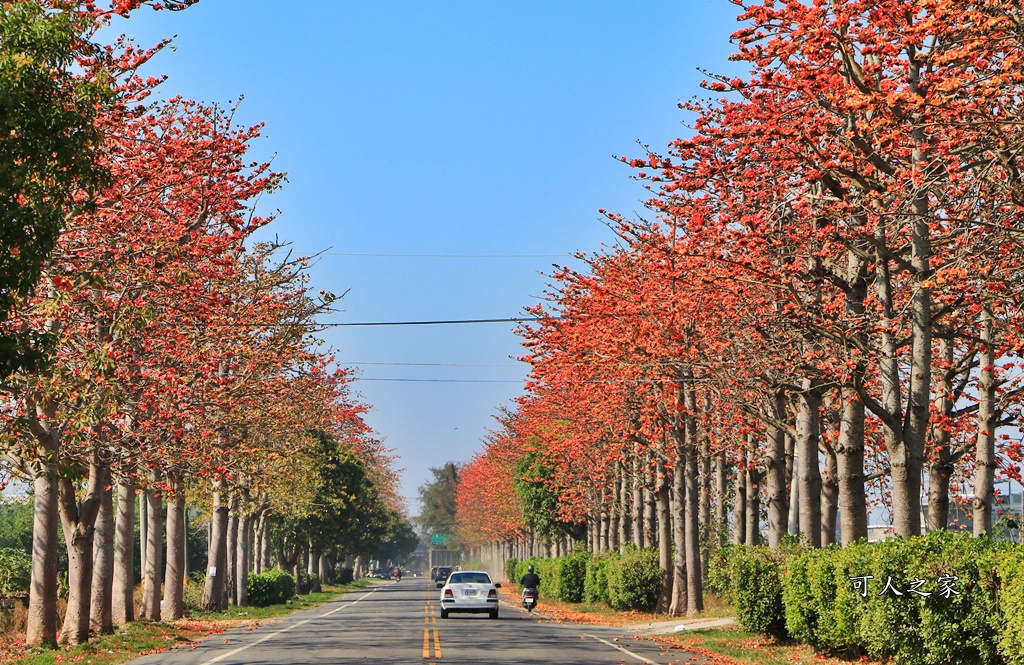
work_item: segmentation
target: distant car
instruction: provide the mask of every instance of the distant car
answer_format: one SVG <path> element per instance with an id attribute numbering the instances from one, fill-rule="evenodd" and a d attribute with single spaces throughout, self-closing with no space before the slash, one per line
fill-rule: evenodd
<path id="1" fill-rule="evenodd" d="M 440 598 L 441 612 L 441 619 L 447 619 L 450 613 L 454 612 L 475 613 L 488 613 L 491 619 L 498 619 L 498 599 L 497 590 L 502 585 L 493 583 L 488 573 L 481 571 L 461 571 L 451 573 L 443 585 Z"/>
<path id="2" fill-rule="evenodd" d="M 380 579 L 384 580 L 391 579 L 392 576 L 390 571 L 386 569 L 378 568 L 373 568 L 367 577 Z"/>
<path id="3" fill-rule="evenodd" d="M 452 568 L 445 566 L 435 568 L 433 576 L 433 580 L 438 583 L 437 585 L 439 589 L 452 573 Z"/>

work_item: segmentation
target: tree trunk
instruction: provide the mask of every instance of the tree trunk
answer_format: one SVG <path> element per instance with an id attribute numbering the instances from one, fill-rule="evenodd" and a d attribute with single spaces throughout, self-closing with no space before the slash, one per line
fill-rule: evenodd
<path id="1" fill-rule="evenodd" d="M 812 547 L 821 547 L 821 477 L 818 460 L 820 421 L 819 411 L 821 398 L 820 390 L 812 379 L 805 379 L 800 395 L 797 422 L 797 455 L 800 461 L 799 476 L 800 487 L 799 496 L 799 519 L 800 531 Z"/>
<path id="2" fill-rule="evenodd" d="M 248 578 L 250 570 L 250 563 L 252 558 L 253 516 L 249 509 L 249 488 L 243 488 L 240 503 L 240 509 L 242 513 L 239 519 L 235 585 L 236 589 L 237 605 L 242 606 L 248 606 Z"/>
<path id="3" fill-rule="evenodd" d="M 207 573 L 202 601 L 202 608 L 208 610 L 223 610 L 227 608 L 226 589 L 224 579 L 226 575 L 228 507 L 223 500 L 223 481 L 217 479 L 213 485 L 212 501 L 211 534 L 208 550 Z"/>
<path id="4" fill-rule="evenodd" d="M 657 463 L 654 495 L 657 515 L 658 534 L 659 564 L 662 570 L 662 579 L 661 592 L 657 602 L 656 613 L 667 613 L 671 607 L 672 597 L 672 585 L 674 578 L 673 571 L 671 519 L 670 515 L 670 487 L 663 462 L 660 459 Z"/>
<path id="5" fill-rule="evenodd" d="M 950 339 L 944 337 L 939 340 L 938 348 L 939 360 L 943 369 L 936 380 L 935 410 L 942 417 L 931 424 L 931 448 L 929 452 L 929 480 L 927 526 L 928 530 L 946 530 L 949 522 L 949 484 L 954 469 L 952 458 L 950 435 L 943 423 L 950 415 L 955 405 L 953 397 L 953 376 L 954 348 Z"/>
<path id="6" fill-rule="evenodd" d="M 160 603 L 161 599 L 161 585 L 164 531 L 162 505 L 162 497 L 158 489 L 153 485 L 151 478 L 151 486 L 145 490 L 145 494 L 147 505 L 147 540 L 145 544 L 146 556 L 146 564 L 144 572 L 143 597 L 140 615 L 141 619 L 151 621 L 160 621 L 162 616 Z"/>
<path id="7" fill-rule="evenodd" d="M 312 582 L 311 592 L 320 592 L 322 589 L 320 581 L 320 554 L 314 549 L 314 545 L 311 540 L 309 543 L 309 555 L 308 559 L 307 572 L 311 577 Z"/>
<path id="8" fill-rule="evenodd" d="M 865 438 L 865 407 L 854 386 L 846 385 L 840 389 L 841 406 L 839 435 L 836 444 L 836 480 L 838 484 L 838 496 L 842 545 L 846 546 L 867 537 L 867 503 L 864 472 Z M 866 272 L 868 263 L 861 254 L 868 247 L 861 247 L 862 252 L 852 251 L 848 252 L 846 307 L 847 314 L 855 321 L 864 317 L 867 292 Z M 864 363 L 858 361 L 853 370 L 854 383 L 863 383 L 865 372 Z M 863 227 L 866 222 L 858 217 L 855 222 L 858 227 Z"/>
<path id="9" fill-rule="evenodd" d="M 669 610 L 670 616 L 680 616 L 686 612 L 688 606 L 687 589 L 687 573 L 685 541 L 686 530 L 685 513 L 685 462 L 683 458 L 678 458 L 672 470 L 672 485 L 670 495 L 670 505 L 673 541 L 672 583 L 671 581 L 672 595 Z M 686 435 L 680 430 L 676 437 L 682 438 Z M 676 443 L 677 450 L 682 447 L 682 443 Z"/>
<path id="10" fill-rule="evenodd" d="M 607 487 L 601 489 L 600 518 L 599 548 L 596 552 L 601 552 L 609 550 L 611 545 L 609 538 L 611 526 L 611 518 L 608 504 L 609 496 L 609 492 Z"/>
<path id="11" fill-rule="evenodd" d="M 26 640 L 27 646 L 46 645 L 56 645 L 57 619 L 58 499 L 58 486 L 56 465 L 50 462 L 43 471 L 38 472 L 33 482 L 34 502 L 32 561 Z"/>
<path id="12" fill-rule="evenodd" d="M 238 536 L 239 496 L 237 492 L 232 492 L 229 501 L 227 544 L 227 567 L 225 579 L 229 603 L 237 605 L 238 601 L 236 580 L 238 551 L 237 552 Z"/>
<path id="13" fill-rule="evenodd" d="M 771 417 L 775 421 L 767 427 L 767 501 L 768 543 L 771 548 L 779 548 L 787 529 L 789 508 L 789 494 L 786 481 L 786 442 L 785 431 L 780 424 L 785 418 L 785 395 L 780 389 L 773 394 Z"/>
<path id="14" fill-rule="evenodd" d="M 633 526 L 632 532 L 633 544 L 639 549 L 643 549 L 646 545 L 644 541 L 643 497 L 643 489 L 642 484 L 643 480 L 640 466 L 639 455 L 634 453 L 632 464 L 632 486 L 631 517 L 630 521 Z"/>
<path id="15" fill-rule="evenodd" d="M 618 536 L 620 551 L 630 540 L 630 511 L 629 507 L 631 494 L 630 495 L 627 474 L 623 463 L 618 465 L 620 479 L 619 496 L 620 501 L 619 508 L 619 523 Z"/>
<path id="16" fill-rule="evenodd" d="M 994 474 L 997 463 L 995 452 L 996 406 L 995 353 L 993 347 L 993 318 L 987 310 L 982 310 L 980 325 L 981 346 L 979 350 L 978 411 L 977 438 L 975 456 L 973 511 L 973 536 L 991 535 L 994 507 Z"/>
<path id="17" fill-rule="evenodd" d="M 166 544 L 166 558 L 162 617 L 166 620 L 175 620 L 184 617 L 183 593 L 185 577 L 185 553 L 186 531 L 185 515 L 186 505 L 183 484 L 176 475 L 168 474 L 167 478 L 170 490 L 167 503 Z"/>
<path id="18" fill-rule="evenodd" d="M 761 474 L 755 462 L 757 453 L 757 442 L 754 434 L 747 434 L 747 470 L 746 493 L 747 497 L 745 539 L 747 545 L 755 546 L 760 545 L 760 496 Z"/>
<path id="19" fill-rule="evenodd" d="M 697 410 L 696 395 L 691 374 L 687 373 L 688 382 L 684 384 L 684 394 L 686 410 L 686 448 L 683 452 L 685 461 L 686 521 L 685 538 L 687 578 L 687 615 L 692 616 L 703 610 L 703 582 L 699 532 L 698 444 L 698 430 L 696 418 Z"/>
<path id="20" fill-rule="evenodd" d="M 135 620 L 134 605 L 134 550 L 135 486 L 123 480 L 118 483 L 118 497 L 115 540 L 112 594 L 112 613 L 113 623 L 119 627 Z"/>
<path id="21" fill-rule="evenodd" d="M 746 486 L 747 478 L 745 459 L 741 459 L 735 470 L 735 488 L 733 498 L 734 502 L 733 515 L 733 528 L 732 541 L 734 545 L 742 545 L 746 542 L 747 510 L 747 490 Z M 746 457 L 745 452 L 742 458 Z"/>
<path id="22" fill-rule="evenodd" d="M 831 447 L 825 446 L 825 469 L 823 475 L 821 499 L 821 530 L 820 539 L 822 547 L 827 547 L 836 542 L 836 527 L 839 491 L 837 461 L 835 452 Z"/>
<path id="23" fill-rule="evenodd" d="M 867 538 L 867 502 L 865 486 L 864 465 L 865 443 L 864 437 L 865 417 L 864 405 L 853 388 L 845 387 L 841 391 L 842 406 L 840 428 L 836 451 L 836 470 L 838 486 L 838 497 L 841 520 L 840 530 L 843 547 L 849 545 L 859 540 Z"/>
<path id="24" fill-rule="evenodd" d="M 97 453 L 93 453 L 89 466 L 89 475 L 86 497 L 80 508 L 75 495 L 75 486 L 71 479 L 64 477 L 59 482 L 59 513 L 67 547 L 68 561 L 68 581 L 69 589 L 67 609 L 59 641 L 60 645 L 76 645 L 87 641 L 89 637 L 95 523 L 101 503 L 100 490 L 108 484 L 109 471 L 105 464 L 100 464 Z"/>
<path id="25" fill-rule="evenodd" d="M 650 466 L 653 462 L 648 456 L 646 470 L 644 476 L 645 483 L 643 492 L 644 498 L 644 532 L 643 539 L 646 547 L 654 547 L 658 546 L 658 530 L 657 513 L 655 492 L 652 489 L 654 483 Z"/>
<path id="26" fill-rule="evenodd" d="M 711 540 L 717 544 L 727 542 L 728 526 L 728 469 L 723 452 L 715 457 L 715 516 L 714 535 Z"/>
<path id="27" fill-rule="evenodd" d="M 93 567 L 90 614 L 90 631 L 96 635 L 109 634 L 113 632 L 112 600 L 112 591 L 114 567 L 114 511 L 112 490 L 109 479 L 99 488 L 100 502 L 94 538 Z"/>

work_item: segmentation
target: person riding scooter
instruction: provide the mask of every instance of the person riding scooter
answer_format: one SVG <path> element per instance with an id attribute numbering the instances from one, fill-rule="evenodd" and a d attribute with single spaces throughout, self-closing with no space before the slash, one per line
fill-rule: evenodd
<path id="1" fill-rule="evenodd" d="M 534 565 L 528 565 L 527 572 L 521 579 L 520 584 L 523 589 L 522 605 L 530 612 L 536 604 L 539 596 L 538 589 L 540 585 L 540 578 L 534 571 Z"/>

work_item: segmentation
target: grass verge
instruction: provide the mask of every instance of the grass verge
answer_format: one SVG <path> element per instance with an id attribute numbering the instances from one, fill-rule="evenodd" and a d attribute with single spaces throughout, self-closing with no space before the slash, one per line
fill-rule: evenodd
<path id="1" fill-rule="evenodd" d="M 188 617 L 177 621 L 153 623 L 134 622 L 124 627 L 115 634 L 96 637 L 87 643 L 68 649 L 26 649 L 22 638 L 0 646 L 0 662 L 16 665 L 49 665 L 73 663 L 88 665 L 120 665 L 142 656 L 161 652 L 174 647 L 186 648 L 205 637 L 243 626 L 253 631 L 262 622 L 320 605 L 345 593 L 373 586 L 373 581 L 362 579 L 345 586 L 327 586 L 323 592 L 300 596 L 287 603 L 260 608 L 251 607 L 245 608 L 233 607 L 223 612 L 191 612 Z"/>
<path id="2" fill-rule="evenodd" d="M 723 627 L 698 630 L 652 638 L 664 645 L 665 649 L 676 649 L 696 652 L 713 662 L 731 665 L 735 663 L 755 665 L 849 665 L 854 662 L 863 664 L 876 663 L 865 658 L 850 660 L 831 657 L 816 653 L 810 646 L 788 641 L 777 641 L 759 634 L 748 632 L 736 627 Z"/>

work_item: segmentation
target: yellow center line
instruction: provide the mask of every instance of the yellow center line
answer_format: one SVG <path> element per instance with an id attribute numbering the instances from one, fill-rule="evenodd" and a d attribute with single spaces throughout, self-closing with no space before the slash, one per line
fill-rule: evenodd
<path id="1" fill-rule="evenodd" d="M 427 660 L 430 656 L 429 649 L 429 629 L 425 627 L 424 632 L 424 640 L 423 642 L 422 657 Z"/>
<path id="2" fill-rule="evenodd" d="M 438 629 L 434 627 L 433 631 L 434 643 L 434 658 L 439 660 L 443 658 L 442 657 L 440 642 L 438 634 Z"/>

